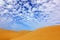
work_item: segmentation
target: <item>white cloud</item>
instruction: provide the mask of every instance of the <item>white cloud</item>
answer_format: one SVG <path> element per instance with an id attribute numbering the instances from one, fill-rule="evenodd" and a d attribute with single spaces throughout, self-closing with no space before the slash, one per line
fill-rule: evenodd
<path id="1" fill-rule="evenodd" d="M 4 3 L 4 1 L 2 0 L 0 0 L 0 5 L 3 5 Z"/>
<path id="2" fill-rule="evenodd" d="M 25 8 L 21 8 L 21 4 L 20 6 L 18 5 L 13 6 L 12 4 L 17 3 L 16 2 L 16 0 L 7 0 L 9 1 L 6 0 L 6 2 L 11 3 L 9 6 L 8 4 L 6 8 L 14 8 L 14 7 L 18 8 L 18 6 L 20 7 L 19 10 L 18 11 L 15 9 L 10 9 L 14 11 L 13 12 L 9 12 L 8 9 L 2 9 L 5 11 L 1 12 L 0 13 L 2 16 L 0 18 L 0 23 L 5 24 L 5 23 L 9 23 L 15 20 L 12 18 L 18 16 L 23 18 L 24 19 L 20 21 L 25 24 L 30 26 L 32 28 L 37 28 L 47 25 L 52 24 L 56 24 L 54 23 L 60 22 L 60 5 L 59 5 L 60 1 L 60 0 L 54 0 L 53 2 L 57 3 L 56 4 L 57 5 L 59 6 L 56 6 L 55 7 L 55 3 L 53 6 L 53 3 L 46 3 L 47 0 L 36 0 L 38 1 L 34 0 L 31 0 L 33 4 L 36 3 L 41 3 L 46 2 L 44 4 L 39 6 L 38 8 L 33 8 L 31 11 L 31 6 L 27 3 L 23 5 L 30 9 L 28 11 L 29 13 L 30 11 L 29 16 L 26 11 L 20 9 L 24 9 Z M 40 17 L 39 16 L 37 20 L 34 16 L 35 13 L 33 12 L 37 10 L 38 11 L 45 11 L 41 13 L 41 12 L 39 13 L 43 14 L 42 18 Z M 19 27 L 20 27 L 20 25 L 18 24 L 14 24 L 11 26 L 14 30 L 15 27 L 15 29 Z M 44 14 L 49 14 L 49 17 L 47 17 L 48 21 L 47 22 L 43 21 L 45 20 L 44 17 L 45 19 Z M 10 15 L 8 15 L 5 17 L 2 15 L 6 13 L 8 14 L 12 14 Z M 0 5 L 3 5 L 3 1 L 1 0 L 0 1 Z M 20 14 L 19 12 L 21 11 L 24 12 Z M 23 0 L 21 1 L 25 1 L 27 0 Z M 15 19 L 19 21 L 19 20 L 15 18 Z M 41 21 L 39 20 L 40 18 L 41 20 Z M 15 1 L 14 3 L 12 2 Z M 46 7 L 45 9 L 43 8 Z M 21 25 L 21 27 L 22 26 L 24 25 Z M 51 11 L 53 12 L 50 12 Z M 14 14 L 14 15 L 13 16 L 13 14 Z M 15 16 L 15 14 L 16 14 L 16 15 Z M 11 15 L 12 15 L 12 16 L 11 17 Z M 27 17 L 27 15 L 28 15 L 28 16 Z M 8 18 L 8 16 L 9 16 L 9 17 Z M 50 18 L 51 18 L 51 19 L 50 20 Z M 42 19 L 43 19 L 44 20 L 42 20 Z M 28 21 L 27 22 L 27 20 L 28 20 Z M 26 21 L 26 22 L 25 23 L 25 21 Z M 17 27 L 17 26 L 18 26 L 18 27 Z"/>

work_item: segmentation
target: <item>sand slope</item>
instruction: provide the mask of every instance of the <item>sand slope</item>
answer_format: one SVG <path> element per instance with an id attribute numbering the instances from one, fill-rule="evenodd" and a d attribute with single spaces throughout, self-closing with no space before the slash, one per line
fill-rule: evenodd
<path id="1" fill-rule="evenodd" d="M 54 26 L 50 26 L 42 28 L 39 29 L 32 32 L 20 37 L 17 37 L 10 40 L 60 40 L 60 25 L 56 25 Z"/>
<path id="2" fill-rule="evenodd" d="M 24 30 L 20 30 L 22 31 L 18 31 L 18 34 L 21 36 L 25 35 L 33 31 Z"/>
<path id="3" fill-rule="evenodd" d="M 21 36 L 30 32 L 31 31 L 22 30 L 24 31 L 20 31 L 16 32 L 18 31 L 8 30 L 0 29 L 0 40 L 11 40 L 9 39 L 14 38 L 20 36 Z"/>

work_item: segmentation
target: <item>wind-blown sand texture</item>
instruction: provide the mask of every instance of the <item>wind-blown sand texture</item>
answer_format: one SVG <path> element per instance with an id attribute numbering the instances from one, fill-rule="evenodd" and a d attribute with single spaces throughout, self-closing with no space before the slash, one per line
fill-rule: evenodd
<path id="1" fill-rule="evenodd" d="M 60 25 L 56 25 L 54 26 L 49 26 L 42 28 L 36 30 L 32 32 L 20 37 L 21 36 L 11 39 L 12 40 L 60 40 Z"/>
<path id="2" fill-rule="evenodd" d="M 20 36 L 21 36 L 30 32 L 30 31 L 25 30 L 21 31 L 16 32 L 18 31 L 8 30 L 0 29 L 0 40 L 11 40 L 9 39 L 14 38 Z"/>

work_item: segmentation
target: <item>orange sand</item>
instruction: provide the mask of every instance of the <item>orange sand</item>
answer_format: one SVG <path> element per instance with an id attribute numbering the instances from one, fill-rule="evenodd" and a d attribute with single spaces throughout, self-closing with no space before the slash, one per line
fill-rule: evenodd
<path id="1" fill-rule="evenodd" d="M 32 32 L 20 37 L 21 36 L 11 39 L 12 40 L 60 40 L 60 25 L 56 25 L 54 26 L 50 26 L 42 28 L 39 29 Z"/>
<path id="2" fill-rule="evenodd" d="M 20 36 L 25 35 L 28 33 L 32 32 L 31 31 L 23 30 L 19 31 L 18 32 L 18 33 Z"/>
<path id="3" fill-rule="evenodd" d="M 25 31 L 27 30 L 23 31 L 25 30 L 21 31 L 17 31 L 19 32 L 15 31 L 9 30 L 0 29 L 0 40 L 11 40 L 9 39 L 14 38 L 20 36 L 21 36 L 30 32 L 31 31 Z"/>

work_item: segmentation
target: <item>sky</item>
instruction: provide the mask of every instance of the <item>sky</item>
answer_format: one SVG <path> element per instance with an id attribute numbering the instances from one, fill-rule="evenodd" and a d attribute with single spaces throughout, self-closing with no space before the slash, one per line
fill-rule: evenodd
<path id="1" fill-rule="evenodd" d="M 34 30 L 42 27 L 47 26 L 53 25 L 60 24 L 60 7 L 59 3 L 60 5 L 60 0 L 0 0 L 0 28 L 2 28 L 10 30 Z"/>

